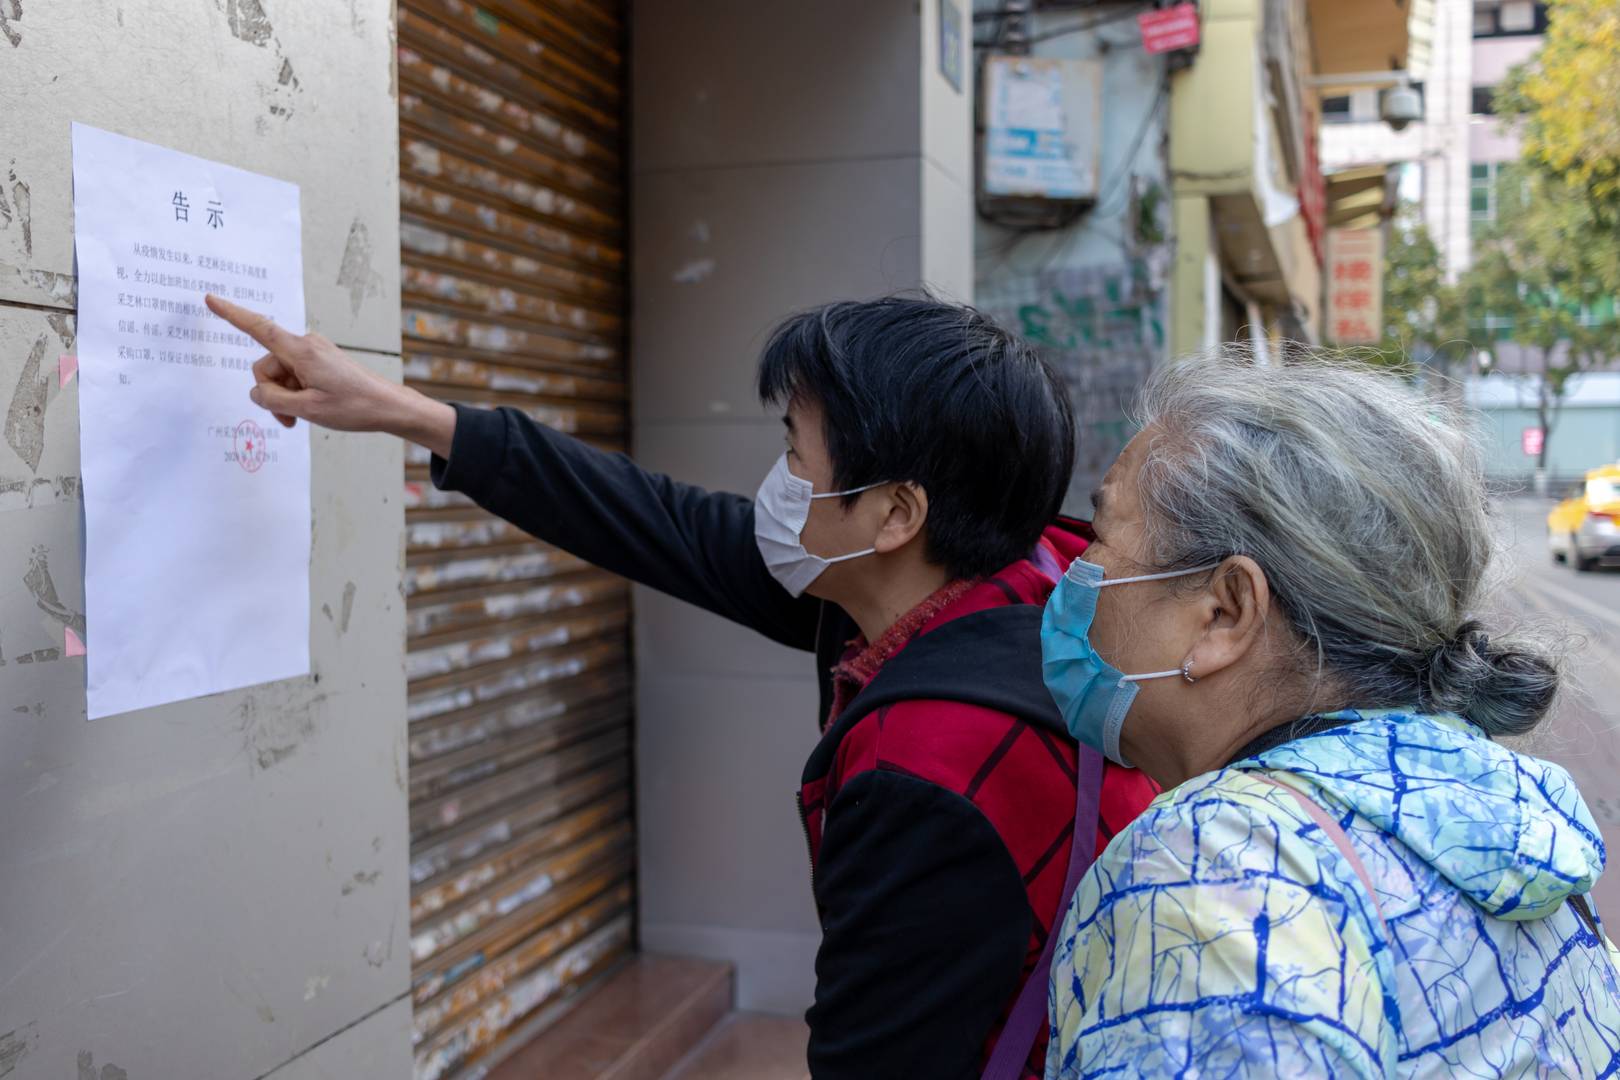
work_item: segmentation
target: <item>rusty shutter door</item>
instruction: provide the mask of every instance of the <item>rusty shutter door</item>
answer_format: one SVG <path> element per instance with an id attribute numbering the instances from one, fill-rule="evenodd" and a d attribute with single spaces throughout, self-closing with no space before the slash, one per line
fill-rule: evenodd
<path id="1" fill-rule="evenodd" d="M 437 493 L 428 480 L 428 455 L 407 453 L 406 493 L 413 1035 L 418 1078 L 455 1077 L 535 1013 L 562 999 L 630 949 L 632 886 L 626 584 L 493 519 L 460 496 Z M 617 3 L 580 0 L 400 0 L 398 14 L 404 364 L 406 381 L 436 397 L 482 405 L 508 405 L 602 447 L 623 448 L 626 427 L 623 357 L 625 294 L 621 18 Z"/>

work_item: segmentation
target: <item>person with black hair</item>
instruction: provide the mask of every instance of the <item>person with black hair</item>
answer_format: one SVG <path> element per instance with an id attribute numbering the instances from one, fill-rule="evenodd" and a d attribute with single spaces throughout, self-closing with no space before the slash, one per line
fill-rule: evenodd
<path id="1" fill-rule="evenodd" d="M 450 406 L 372 375 L 319 335 L 293 336 L 243 308 L 210 296 L 209 307 L 270 350 L 256 366 L 252 399 L 290 425 L 296 417 L 339 430 L 389 431 L 432 450 L 432 479 L 548 542 L 601 566 L 816 655 L 822 736 L 803 773 L 800 801 L 822 929 L 808 1058 L 814 1078 L 974 1077 L 1039 1075 L 1045 1057 L 1047 972 L 1056 913 L 1094 853 L 1141 812 L 1157 791 L 1151 781 L 1076 746 L 1041 679 L 1039 628 L 1043 603 L 1090 535 L 1082 523 L 1057 519 L 1074 460 L 1075 425 L 1062 380 L 1031 349 L 972 308 L 921 296 L 835 303 L 787 319 L 769 340 L 758 366 L 760 400 L 784 408 L 786 449 L 752 499 L 687 486 L 540 425 L 518 410 Z"/>

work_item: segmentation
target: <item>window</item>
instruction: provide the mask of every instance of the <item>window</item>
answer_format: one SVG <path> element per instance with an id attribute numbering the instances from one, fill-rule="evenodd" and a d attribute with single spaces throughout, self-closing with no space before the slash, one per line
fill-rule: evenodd
<path id="1" fill-rule="evenodd" d="M 1324 97 L 1321 104 L 1322 110 L 1322 121 L 1327 124 L 1340 123 L 1347 123 L 1352 120 L 1351 97 L 1347 96 Z"/>
<path id="2" fill-rule="evenodd" d="M 1504 33 L 1530 33 L 1535 31 L 1535 5 L 1529 0 L 1510 0 L 1499 7 L 1498 23 L 1500 30 Z"/>
<path id="3" fill-rule="evenodd" d="M 1578 325 L 1590 327 L 1607 325 L 1616 319 L 1616 303 L 1614 298 L 1603 298 L 1590 303 L 1582 303 L 1577 314 Z"/>
<path id="4" fill-rule="evenodd" d="M 1420 162 L 1408 161 L 1395 166 L 1397 178 L 1397 200 L 1417 204 L 1423 201 L 1424 183 L 1423 168 Z"/>
<path id="5" fill-rule="evenodd" d="M 1494 86 L 1474 86 L 1472 90 L 1471 111 L 1472 115 L 1494 115 L 1494 97 L 1496 89 Z"/>
<path id="6" fill-rule="evenodd" d="M 1501 166 L 1496 163 L 1475 163 L 1470 166 L 1470 219 L 1475 222 L 1487 222 L 1494 221 L 1496 216 L 1496 180 Z"/>
<path id="7" fill-rule="evenodd" d="M 1547 21 L 1546 3 L 1528 0 L 1476 0 L 1473 13 L 1473 37 L 1480 38 L 1542 34 L 1546 31 Z"/>
<path id="8" fill-rule="evenodd" d="M 1483 317 L 1472 317 L 1469 322 L 1471 333 L 1477 338 L 1482 336 L 1493 342 L 1503 342 L 1511 339 L 1514 327 L 1514 320 L 1512 316 L 1492 313 L 1487 311 Z"/>

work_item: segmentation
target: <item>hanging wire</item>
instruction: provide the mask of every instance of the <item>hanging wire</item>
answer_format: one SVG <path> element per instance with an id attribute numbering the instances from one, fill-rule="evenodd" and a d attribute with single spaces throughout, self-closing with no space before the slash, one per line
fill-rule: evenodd
<path id="1" fill-rule="evenodd" d="M 1082 23 L 1056 28 L 1031 36 L 1029 42 L 1033 44 L 1055 39 L 1072 34 L 1085 32 L 1101 26 L 1135 17 L 1152 6 L 1147 3 L 1138 3 L 1119 11 L 1097 17 Z"/>
<path id="2" fill-rule="evenodd" d="M 1110 214 L 1123 207 L 1104 210 L 1111 196 L 1131 173 L 1137 156 L 1148 132 L 1152 128 L 1153 122 L 1169 99 L 1169 75 L 1166 71 L 1161 77 L 1154 98 L 1132 138 L 1129 149 L 1119 164 L 1113 177 L 1100 187 L 1095 212 Z"/>
<path id="3" fill-rule="evenodd" d="M 1116 22 L 1135 17 L 1154 6 L 1150 0 L 1139 0 L 1119 10 L 1099 15 L 1081 22 L 1054 28 L 1028 37 L 1024 44 L 1029 45 L 1087 31 Z M 976 23 L 994 21 L 995 25 L 989 39 L 975 38 L 974 43 L 977 48 L 996 48 L 1002 44 L 1007 21 L 1011 19 L 1025 20 L 1032 13 L 1022 8 L 1005 7 L 986 11 L 975 12 L 972 19 Z"/>

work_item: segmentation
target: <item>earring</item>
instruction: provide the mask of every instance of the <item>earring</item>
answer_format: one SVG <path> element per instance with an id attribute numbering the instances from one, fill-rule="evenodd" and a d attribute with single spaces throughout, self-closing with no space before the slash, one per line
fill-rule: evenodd
<path id="1" fill-rule="evenodd" d="M 1192 662 L 1190 658 L 1182 665 L 1181 673 L 1186 682 L 1190 684 L 1196 683 L 1197 679 L 1191 674 L 1191 670 Z"/>

